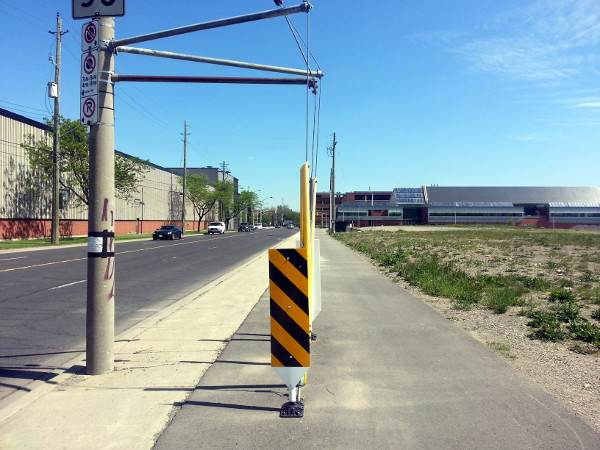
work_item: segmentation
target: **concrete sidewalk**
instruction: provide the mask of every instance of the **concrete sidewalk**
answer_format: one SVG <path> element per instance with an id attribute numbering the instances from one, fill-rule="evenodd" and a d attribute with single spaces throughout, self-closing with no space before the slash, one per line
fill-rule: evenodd
<path id="1" fill-rule="evenodd" d="M 145 449 L 228 448 L 464 448 L 562 448 L 585 449 L 600 448 L 600 434 L 579 419 L 575 414 L 438 313 L 393 283 L 360 257 L 325 234 L 320 234 L 323 309 L 313 324 L 318 338 L 311 346 L 311 367 L 303 392 L 304 418 L 278 418 L 281 405 L 287 401 L 287 390 L 270 365 L 268 273 L 266 254 L 132 330 L 125 336 L 118 336 L 115 372 L 97 377 L 68 372 L 54 379 L 48 389 L 31 393 L 30 401 L 0 412 L 0 449 L 113 448 Z M 296 235 L 280 247 L 295 246 Z M 80 361 L 71 372 L 77 372 Z"/>

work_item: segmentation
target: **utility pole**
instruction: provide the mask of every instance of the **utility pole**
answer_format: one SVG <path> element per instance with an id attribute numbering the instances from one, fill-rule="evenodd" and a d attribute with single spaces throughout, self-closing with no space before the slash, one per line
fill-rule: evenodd
<path id="1" fill-rule="evenodd" d="M 86 359 L 86 374 L 91 375 L 110 373 L 114 368 L 114 320 L 115 298 L 115 258 L 114 241 L 115 219 L 114 134 L 114 86 L 111 80 L 111 75 L 114 71 L 114 55 L 107 47 L 107 43 L 114 38 L 114 18 L 99 18 L 98 79 L 98 121 L 90 126 L 89 184 L 88 235 L 87 298 Z"/>
<path id="2" fill-rule="evenodd" d="M 182 218 L 181 220 L 182 224 L 181 229 L 182 227 L 182 233 L 185 233 L 185 210 L 186 188 L 187 166 L 187 124 L 184 120 L 184 161 L 183 182 L 182 205 Z"/>
<path id="3" fill-rule="evenodd" d="M 221 164 L 222 177 L 222 181 L 225 182 L 225 179 L 226 173 L 230 173 L 227 170 L 228 165 L 224 160 Z M 224 206 L 222 201 L 220 201 L 219 204 L 219 220 L 224 221 L 223 219 L 224 215 Z"/>
<path id="4" fill-rule="evenodd" d="M 50 33 L 56 35 L 56 50 L 55 73 L 56 95 L 54 98 L 54 112 L 53 119 L 54 123 L 53 162 L 53 179 L 52 202 L 51 244 L 59 244 L 60 231 L 59 227 L 60 223 L 60 205 L 59 201 L 60 189 L 60 172 L 59 168 L 60 142 L 60 79 L 61 57 L 61 40 L 62 34 L 66 34 L 68 31 L 62 33 L 62 20 L 57 12 L 57 28 L 55 33 L 50 31 Z"/>
<path id="5" fill-rule="evenodd" d="M 337 142 L 336 139 L 336 135 L 334 132 L 333 138 L 333 142 L 332 146 L 329 150 L 330 156 L 332 156 L 332 165 L 330 183 L 330 215 L 329 234 L 331 235 L 335 234 L 335 214 L 336 210 L 335 201 L 335 151 Z"/>

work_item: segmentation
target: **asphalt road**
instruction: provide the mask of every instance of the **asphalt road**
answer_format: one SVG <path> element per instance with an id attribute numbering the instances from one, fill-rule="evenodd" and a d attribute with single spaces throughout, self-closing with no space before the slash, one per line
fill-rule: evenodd
<path id="1" fill-rule="evenodd" d="M 85 351 L 87 284 L 87 245 L 12 252 L 0 251 L 0 400 L 18 390 L 27 390 L 27 386 L 34 381 L 51 379 L 58 372 L 65 370 L 64 364 Z M 116 242 L 116 280 L 115 335 L 128 329 L 158 311 L 197 290 L 248 260 L 259 252 L 265 251 L 298 230 L 270 229 L 246 233 L 227 233 L 223 235 L 186 235 L 183 240 L 169 241 L 136 240 Z"/>

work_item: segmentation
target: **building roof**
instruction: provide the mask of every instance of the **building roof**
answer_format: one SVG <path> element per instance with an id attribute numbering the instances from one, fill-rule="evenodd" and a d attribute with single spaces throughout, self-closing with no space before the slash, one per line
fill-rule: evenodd
<path id="1" fill-rule="evenodd" d="M 0 107 L 0 115 L 4 116 L 9 118 L 26 124 L 46 131 L 53 132 L 53 128 L 47 124 L 39 122 L 13 112 L 7 110 Z"/>
<path id="2" fill-rule="evenodd" d="M 538 204 L 561 203 L 600 203 L 600 187 L 452 187 L 432 186 L 426 188 L 429 203 L 450 202 L 510 202 L 514 204 Z"/>
<path id="3" fill-rule="evenodd" d="M 218 180 L 223 180 L 223 176 L 227 181 L 233 182 L 235 185 L 239 180 L 230 174 L 230 172 L 226 171 L 224 176 L 222 170 L 216 167 L 208 166 L 209 167 L 197 168 L 186 168 L 186 172 L 187 176 L 192 175 L 206 175 L 210 184 L 211 184 Z M 174 168 L 166 168 L 167 171 L 170 171 L 176 175 L 183 177 L 184 168 L 180 167 Z"/>

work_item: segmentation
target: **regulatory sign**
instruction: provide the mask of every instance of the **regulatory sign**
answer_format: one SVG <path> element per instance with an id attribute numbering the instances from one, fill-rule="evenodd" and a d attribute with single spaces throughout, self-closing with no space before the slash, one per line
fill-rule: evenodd
<path id="1" fill-rule="evenodd" d="M 97 50 L 82 54 L 81 65 L 81 96 L 98 95 L 98 50 Z"/>
<path id="2" fill-rule="evenodd" d="M 125 16 L 125 0 L 72 0 L 72 15 L 73 19 L 79 19 L 99 17 L 110 17 Z"/>
<path id="3" fill-rule="evenodd" d="M 98 20 L 93 20 L 82 25 L 82 52 L 87 52 L 87 51 L 96 49 L 98 46 Z"/>
<path id="4" fill-rule="evenodd" d="M 80 101 L 80 117 L 82 125 L 92 125 L 98 122 L 98 50 L 94 50 L 82 54 L 81 65 Z"/>
<path id="5" fill-rule="evenodd" d="M 92 96 L 88 97 L 82 97 L 80 102 L 81 110 L 81 124 L 89 126 L 96 124 L 98 121 L 98 113 L 97 96 Z"/>

